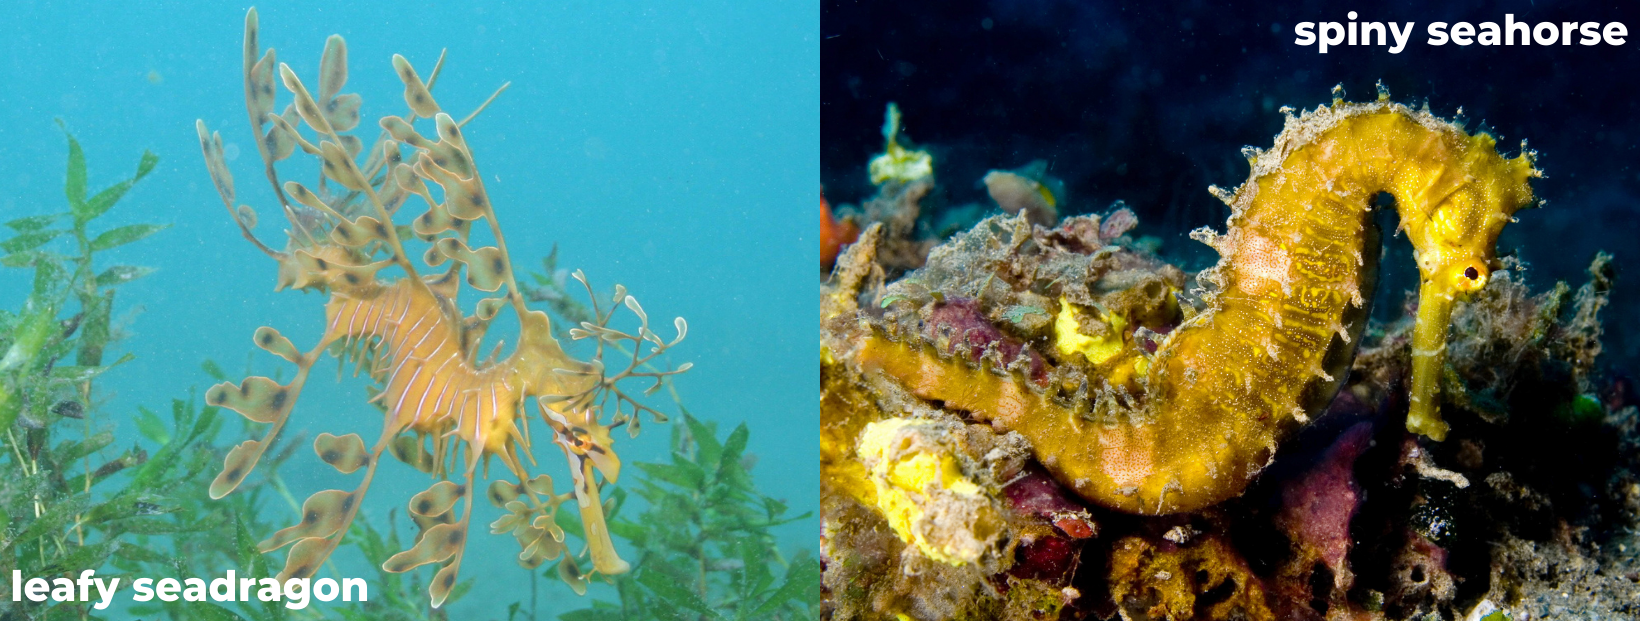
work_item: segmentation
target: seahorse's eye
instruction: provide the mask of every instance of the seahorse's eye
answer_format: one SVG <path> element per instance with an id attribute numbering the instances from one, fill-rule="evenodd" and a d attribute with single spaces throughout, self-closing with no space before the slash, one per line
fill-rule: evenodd
<path id="1" fill-rule="evenodd" d="M 1460 264 L 1461 269 L 1454 268 L 1452 272 L 1451 281 L 1455 289 L 1462 292 L 1468 293 L 1480 290 L 1488 283 L 1489 271 L 1485 264 L 1475 260 L 1471 260 L 1466 264 Z"/>

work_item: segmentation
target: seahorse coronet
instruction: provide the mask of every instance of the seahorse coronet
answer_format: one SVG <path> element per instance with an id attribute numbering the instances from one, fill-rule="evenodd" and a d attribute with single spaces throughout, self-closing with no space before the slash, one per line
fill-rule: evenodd
<path id="1" fill-rule="evenodd" d="M 1493 137 L 1388 100 L 1350 104 L 1338 92 L 1334 103 L 1288 116 L 1270 149 L 1244 149 L 1252 172 L 1235 191 L 1213 191 L 1232 208 L 1223 233 L 1205 227 L 1190 234 L 1219 252 L 1220 262 L 1197 275 L 1203 309 L 1183 318 L 1148 357 L 1127 334 L 1117 363 L 1146 363 L 1143 377 L 1117 378 L 1118 364 L 1082 364 L 1082 386 L 1063 386 L 1078 363 L 1061 356 L 1045 369 L 1002 363 L 904 328 L 881 330 L 870 312 L 859 311 L 861 329 L 834 332 L 827 349 L 860 373 L 896 383 L 914 396 L 1030 439 L 1038 458 L 1056 478 L 1096 504 L 1134 513 L 1171 513 L 1195 510 L 1238 495 L 1273 459 L 1283 439 L 1319 416 L 1346 378 L 1367 317 L 1376 277 L 1379 243 L 1370 201 L 1380 193 L 1392 194 L 1422 274 L 1414 335 L 1408 430 L 1441 440 L 1448 429 L 1439 416 L 1439 375 L 1453 303 L 1485 286 L 1495 259 L 1496 236 L 1517 210 L 1534 203 L 1528 179 L 1541 176 L 1528 149 L 1512 159 L 1498 155 Z M 1013 251 L 1020 244 L 1019 222 L 995 223 L 975 227 L 1015 228 Z M 1019 340 L 1016 361 L 1041 343 Z M 929 265 L 966 242 L 953 241 L 953 250 L 934 249 Z M 986 345 L 996 348 L 1008 335 L 997 332 Z M 928 289 L 931 275 L 918 273 L 919 284 Z M 1074 320 L 1056 329 L 1076 329 Z"/>

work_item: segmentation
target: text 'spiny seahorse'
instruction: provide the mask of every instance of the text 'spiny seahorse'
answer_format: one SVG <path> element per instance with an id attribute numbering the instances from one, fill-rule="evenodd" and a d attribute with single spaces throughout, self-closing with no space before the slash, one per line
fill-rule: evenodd
<path id="1" fill-rule="evenodd" d="M 320 434 L 313 447 L 321 459 L 345 474 L 366 470 L 356 490 L 322 490 L 303 502 L 301 521 L 259 543 L 265 553 L 294 543 L 279 579 L 310 577 L 344 537 L 385 451 L 442 479 L 410 500 L 410 513 L 422 530 L 415 546 L 388 559 L 383 569 L 400 573 L 431 562 L 442 564 L 429 587 L 433 606 L 441 605 L 456 582 L 465 544 L 479 464 L 496 455 L 518 481 L 497 480 L 488 487 L 489 500 L 510 512 L 490 526 L 493 533 L 513 533 L 523 549 L 518 562 L 532 568 L 562 555 L 558 573 L 581 593 L 588 578 L 565 548 L 563 531 L 554 521 L 560 503 L 576 500 L 594 572 L 614 575 L 630 568 L 612 548 L 597 477 L 615 483 L 621 467 L 609 431 L 623 425 L 636 436 L 643 411 L 662 423 L 666 418 L 617 386 L 633 377 L 653 382 L 647 393 L 690 366 L 655 371 L 652 360 L 685 337 L 686 323 L 678 317 L 675 338 L 666 342 L 650 330 L 643 308 L 617 284 L 614 301 L 636 315 L 642 325 L 635 336 L 607 326 L 616 309 L 594 306 L 595 319 L 569 331 L 574 339 L 593 338 L 599 345 L 592 361 L 572 359 L 554 338 L 547 314 L 526 309 L 498 222 L 460 129 L 496 97 L 458 123 L 431 96 L 443 58 L 425 83 L 403 56 L 392 57 L 411 112 L 379 120 L 383 133 L 367 151 L 356 136 L 343 134 L 359 125 L 360 96 L 340 93 L 347 79 L 345 41 L 333 34 L 323 52 L 317 98 L 271 50 L 260 51 L 255 9 L 246 18 L 244 65 L 248 113 L 268 178 L 292 227 L 285 252 L 272 249 L 251 234 L 257 218 L 251 207 L 237 204 L 220 137 L 196 123 L 210 176 L 245 237 L 279 262 L 278 286 L 327 292 L 325 336 L 306 353 L 270 326 L 256 330 L 255 344 L 299 367 L 293 381 L 282 385 L 265 376 L 216 385 L 206 393 L 207 401 L 271 426 L 263 439 L 244 442 L 231 450 L 209 493 L 219 499 L 239 486 L 283 428 L 312 367 L 325 351 L 357 360 L 381 386 L 373 399 L 386 413 L 382 434 L 370 449 L 358 434 Z M 569 463 L 574 491 L 555 494 L 550 475 L 529 476 L 521 456 L 533 465 L 526 403 L 531 397 Z M 491 320 L 508 305 L 517 314 L 520 330 L 515 351 L 505 359 L 479 356 L 478 347 Z M 299 149 L 319 159 L 323 173 L 316 188 L 279 180 L 274 165 Z M 456 302 L 464 266 L 466 283 L 479 291 L 504 293 L 480 301 L 473 316 L 464 316 Z M 400 237 L 411 234 L 430 245 L 421 260 L 442 274 L 422 276 Z M 408 227 L 396 227 L 391 218 L 414 195 L 430 207 Z M 471 224 L 487 223 L 495 246 L 469 247 Z M 630 357 L 620 372 L 608 372 L 601 361 L 606 346 Z M 275 71 L 295 102 L 275 115 Z M 424 137 L 411 126 L 418 118 L 434 119 L 437 139 Z M 379 281 L 379 269 L 398 266 L 407 277 Z M 599 414 L 613 400 L 615 413 L 606 423 Z M 316 144 L 298 130 L 304 124 L 316 134 Z M 441 202 L 429 186 L 439 186 Z"/>

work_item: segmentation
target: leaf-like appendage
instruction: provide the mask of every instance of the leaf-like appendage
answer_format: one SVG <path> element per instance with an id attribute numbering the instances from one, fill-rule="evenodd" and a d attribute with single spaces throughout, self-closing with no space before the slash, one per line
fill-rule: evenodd
<path id="1" fill-rule="evenodd" d="M 307 578 L 312 576 L 334 548 L 334 543 L 327 539 L 314 537 L 300 540 L 289 552 L 284 568 L 276 578 L 280 582 L 295 578 Z"/>
<path id="2" fill-rule="evenodd" d="M 479 301 L 475 307 L 475 316 L 483 321 L 490 321 L 496 316 L 500 309 L 504 308 L 510 298 L 504 296 L 503 297 L 487 298 Z"/>
<path id="3" fill-rule="evenodd" d="M 320 72 L 320 84 L 319 101 L 328 102 L 338 94 L 348 79 L 347 56 L 347 50 L 345 40 L 339 35 L 332 35 L 327 39 L 324 51 L 321 57 Z"/>
<path id="4" fill-rule="evenodd" d="M 276 94 L 274 78 L 274 69 L 277 64 L 275 51 L 270 48 L 262 56 L 260 60 L 253 65 L 247 78 L 251 104 L 251 118 L 260 123 L 267 115 L 273 111 L 276 101 Z"/>
<path id="5" fill-rule="evenodd" d="M 295 181 L 287 181 L 283 186 L 286 193 L 301 204 L 320 211 L 338 219 L 345 218 L 335 211 L 316 194 L 300 183 Z"/>
<path id="6" fill-rule="evenodd" d="M 230 450 L 224 461 L 224 469 L 213 481 L 209 489 L 210 496 L 214 499 L 219 499 L 233 491 L 254 468 L 264 450 L 260 441 L 248 440 Z"/>
<path id="7" fill-rule="evenodd" d="M 391 259 L 362 265 L 352 265 L 339 263 L 314 256 L 305 250 L 298 250 L 294 255 L 298 263 L 307 273 L 319 275 L 327 280 L 332 286 L 343 287 L 357 287 L 373 282 L 376 273 L 392 264 Z"/>
<path id="8" fill-rule="evenodd" d="M 434 458 L 426 449 L 424 445 L 418 438 L 407 435 L 402 435 L 395 438 L 389 447 L 389 451 L 395 458 L 424 472 L 431 472 L 434 465 Z"/>
<path id="9" fill-rule="evenodd" d="M 363 192 L 369 188 L 368 184 L 356 167 L 346 149 L 332 141 L 322 141 L 320 145 L 322 161 L 322 169 L 325 175 L 350 189 Z"/>
<path id="10" fill-rule="evenodd" d="M 370 455 L 358 433 L 339 436 L 322 432 L 314 441 L 314 449 L 320 458 L 343 474 L 349 474 L 368 464 Z"/>
<path id="11" fill-rule="evenodd" d="M 468 149 L 458 125 L 450 115 L 440 112 L 435 118 L 435 126 L 441 142 L 448 144 L 462 152 L 467 152 Z M 469 170 L 462 176 L 470 176 Z M 464 171 L 457 170 L 458 175 Z M 445 166 L 452 169 L 455 167 Z"/>
<path id="12" fill-rule="evenodd" d="M 520 564 L 532 569 L 547 561 L 555 559 L 563 555 L 567 548 L 560 539 L 556 539 L 547 530 L 528 525 L 513 532 L 521 547 L 521 551 L 518 557 Z"/>
<path id="13" fill-rule="evenodd" d="M 244 62 L 247 66 L 253 63 L 260 51 L 259 46 L 259 23 L 257 10 L 253 7 L 247 11 L 244 32 Z"/>
<path id="14" fill-rule="evenodd" d="M 490 484 L 486 496 L 495 507 L 503 507 L 508 503 L 517 500 L 523 493 L 520 485 L 511 481 L 497 479 Z"/>
<path id="15" fill-rule="evenodd" d="M 588 580 L 587 576 L 583 574 L 572 556 L 566 556 L 557 566 L 559 577 L 579 595 L 586 595 Z"/>
<path id="16" fill-rule="evenodd" d="M 372 216 L 361 216 L 354 220 L 341 219 L 331 233 L 331 238 L 344 246 L 356 248 L 374 241 L 380 241 L 385 242 L 388 238 L 388 229 L 381 221 Z"/>
<path id="17" fill-rule="evenodd" d="M 423 258 L 424 263 L 432 267 L 438 267 L 444 264 L 448 259 L 443 253 L 439 252 L 437 247 L 433 246 L 428 248 L 425 252 Z"/>
<path id="18" fill-rule="evenodd" d="M 394 180 L 399 187 L 409 193 L 420 195 L 427 199 L 430 204 L 435 204 L 427 190 L 424 182 L 419 176 L 415 175 L 412 166 L 402 162 L 400 158 L 395 157 L 392 166 Z"/>
<path id="19" fill-rule="evenodd" d="M 356 158 L 362 152 L 363 146 L 362 140 L 356 136 L 350 135 L 342 135 L 340 136 L 344 150 L 349 158 Z"/>
<path id="20" fill-rule="evenodd" d="M 465 540 L 464 524 L 459 523 L 437 524 L 426 531 L 412 549 L 401 552 L 389 558 L 382 566 L 383 570 L 394 573 L 401 573 L 429 563 L 439 562 L 448 558 L 460 550 Z"/>
<path id="21" fill-rule="evenodd" d="M 379 124 L 393 139 L 419 149 L 429 149 L 437 143 L 419 134 L 412 126 L 400 117 L 390 116 L 381 119 Z"/>
<path id="22" fill-rule="evenodd" d="M 206 392 L 206 404 L 226 407 L 239 413 L 248 419 L 260 423 L 272 423 L 287 411 L 292 394 L 288 386 L 278 384 L 268 377 L 253 376 L 245 379 L 238 385 L 226 382 L 215 385 Z"/>
<path id="23" fill-rule="evenodd" d="M 413 230 L 423 241 L 432 241 L 437 234 L 454 229 L 459 221 L 449 215 L 442 205 L 435 203 L 429 207 L 428 211 L 412 221 Z"/>
<path id="24" fill-rule="evenodd" d="M 361 96 L 350 92 L 330 100 L 324 104 L 324 112 L 326 119 L 337 132 L 349 131 L 358 125 L 360 121 Z"/>
<path id="25" fill-rule="evenodd" d="M 287 64 L 280 63 L 279 67 L 280 75 L 285 86 L 295 97 L 295 103 L 296 111 L 305 122 L 316 131 L 322 134 L 331 134 L 331 127 L 325 119 L 319 106 L 294 72 Z"/>
<path id="26" fill-rule="evenodd" d="M 393 57 L 393 64 L 398 75 L 405 86 L 404 96 L 407 103 L 418 117 L 431 118 L 439 112 L 439 108 L 429 91 L 407 59 L 396 53 Z"/>
<path id="27" fill-rule="evenodd" d="M 425 534 L 431 529 L 436 526 L 446 524 L 452 524 L 456 521 L 453 512 L 448 512 L 435 516 L 423 516 L 411 512 L 409 516 L 420 531 L 416 539 L 418 543 Z"/>
<path id="28" fill-rule="evenodd" d="M 562 543 L 565 539 L 565 533 L 562 528 L 558 525 L 553 515 L 542 515 L 536 517 L 532 524 L 534 528 L 545 530 L 555 541 Z"/>
<path id="29" fill-rule="evenodd" d="M 437 247 L 441 253 L 450 258 L 466 264 L 468 268 L 468 283 L 476 289 L 487 292 L 497 291 L 505 281 L 507 274 L 507 265 L 499 249 L 495 247 L 486 247 L 471 249 L 459 240 L 454 238 L 444 238 L 439 240 Z"/>
<path id="30" fill-rule="evenodd" d="M 276 329 L 266 326 L 258 328 L 253 338 L 255 343 L 261 348 L 290 362 L 300 364 L 302 356 L 293 343 Z"/>
<path id="31" fill-rule="evenodd" d="M 303 502 L 301 521 L 296 525 L 280 530 L 268 539 L 257 544 L 260 551 L 269 552 L 303 539 L 328 537 L 336 533 L 342 526 L 348 513 L 352 510 L 356 500 L 351 493 L 341 490 L 325 490 L 313 494 Z M 297 556 L 294 549 L 291 556 Z"/>
<path id="32" fill-rule="evenodd" d="M 417 494 L 411 499 L 409 507 L 412 512 L 418 515 L 432 517 L 444 514 L 450 511 L 454 504 L 465 492 L 464 487 L 448 480 L 436 483 L 426 490 Z"/>
<path id="33" fill-rule="evenodd" d="M 536 493 L 549 496 L 553 494 L 553 480 L 551 476 L 543 473 L 538 475 L 530 480 L 527 484 L 529 489 Z"/>
<path id="34" fill-rule="evenodd" d="M 233 179 L 226 166 L 219 132 L 208 132 L 203 120 L 196 120 L 196 126 L 202 150 L 207 167 L 213 182 L 225 204 L 233 205 L 235 196 Z"/>
<path id="35" fill-rule="evenodd" d="M 301 136 L 297 129 L 296 124 L 299 117 L 295 112 L 294 105 L 291 105 L 283 116 L 277 115 L 270 115 L 266 117 L 268 121 L 278 128 L 306 153 L 312 155 L 320 155 L 320 149 Z"/>

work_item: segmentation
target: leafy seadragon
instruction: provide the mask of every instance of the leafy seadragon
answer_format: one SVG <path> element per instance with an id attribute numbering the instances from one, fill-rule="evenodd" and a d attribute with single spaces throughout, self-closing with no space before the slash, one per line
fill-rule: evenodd
<path id="1" fill-rule="evenodd" d="M 1095 366 L 1084 375 L 1061 368 L 1043 369 L 1043 358 L 1026 348 L 1010 355 L 995 347 L 975 356 L 953 355 L 921 336 L 899 334 L 864 313 L 851 313 L 852 293 L 833 296 L 827 354 L 861 373 L 1029 439 L 1038 457 L 1059 480 L 1100 505 L 1136 513 L 1188 512 L 1237 495 L 1272 458 L 1280 440 L 1324 409 L 1345 379 L 1367 316 L 1377 264 L 1378 234 L 1370 214 L 1375 196 L 1390 193 L 1422 274 L 1412 352 L 1411 397 L 1406 429 L 1441 441 L 1448 430 L 1438 413 L 1439 383 L 1453 301 L 1484 287 L 1496 264 L 1495 241 L 1516 210 L 1534 203 L 1528 179 L 1539 176 L 1530 151 L 1504 159 L 1487 133 L 1469 135 L 1460 126 L 1392 102 L 1382 91 L 1377 102 L 1334 102 L 1298 116 L 1290 115 L 1270 151 L 1249 150 L 1252 177 L 1236 191 L 1212 190 L 1233 208 L 1225 235 L 1203 228 L 1192 235 L 1216 249 L 1223 259 L 1198 279 L 1213 286 L 1203 310 L 1161 339 L 1153 357 L 1141 353 L 1131 335 L 1122 335 L 1128 381 L 1115 379 L 1111 364 Z M 1057 324 L 1055 342 L 1074 346 L 1079 337 L 1076 320 Z"/>
<path id="2" fill-rule="evenodd" d="M 589 577 L 566 551 L 563 530 L 554 522 L 559 504 L 576 500 L 594 573 L 617 574 L 630 568 L 612 546 L 599 487 L 617 480 L 621 463 L 612 446 L 611 429 L 622 426 L 636 436 L 642 412 L 663 423 L 666 418 L 617 386 L 627 378 L 651 382 L 650 393 L 690 365 L 659 371 L 653 360 L 685 337 L 687 323 L 677 318 L 675 339 L 664 341 L 650 329 L 643 308 L 617 284 L 612 308 L 594 307 L 595 319 L 569 331 L 572 339 L 594 338 L 598 354 L 588 362 L 570 357 L 555 339 L 548 315 L 525 306 L 497 219 L 461 129 L 496 96 L 458 123 L 431 96 L 443 58 L 425 83 L 404 56 L 392 57 L 410 113 L 380 119 L 383 134 L 368 148 L 347 132 L 359 125 L 361 97 L 340 92 L 347 79 L 346 42 L 333 34 L 324 49 L 316 99 L 292 70 L 258 47 L 258 16 L 253 8 L 245 18 L 244 73 L 248 113 L 267 176 L 291 225 L 286 251 L 276 251 L 254 237 L 255 211 L 237 202 L 219 134 L 209 134 L 202 120 L 196 125 L 210 175 L 244 236 L 278 262 L 278 287 L 328 292 L 323 338 L 305 353 L 272 327 L 260 327 L 253 338 L 258 346 L 296 365 L 297 373 L 287 385 L 262 376 L 211 387 L 205 400 L 271 426 L 264 437 L 234 446 L 209 491 L 215 499 L 230 493 L 244 480 L 284 427 L 313 366 L 325 352 L 357 361 L 380 386 L 372 400 L 386 413 L 382 433 L 370 448 L 358 434 L 319 434 L 313 446 L 320 459 L 346 474 L 365 469 L 357 489 L 319 491 L 303 502 L 301 521 L 258 543 L 264 553 L 294 544 L 278 579 L 309 577 L 325 561 L 347 532 L 385 451 L 442 479 L 410 500 L 409 511 L 422 530 L 414 546 L 388 559 L 383 569 L 400 573 L 432 562 L 441 564 L 430 586 L 432 606 L 441 606 L 457 580 L 481 465 L 494 455 L 517 480 L 496 480 L 487 489 L 489 500 L 510 512 L 490 526 L 494 534 L 512 533 L 523 549 L 518 562 L 532 568 L 562 555 L 558 573 L 580 592 Z M 574 490 L 555 494 L 550 475 L 530 476 L 523 460 L 533 463 L 526 403 L 531 400 L 569 462 Z M 514 352 L 497 361 L 501 345 L 484 358 L 477 349 L 491 320 L 510 305 L 521 325 Z M 280 181 L 274 165 L 299 149 L 318 158 L 323 171 L 316 187 Z M 478 291 L 503 293 L 477 302 L 475 315 L 464 316 L 456 301 L 465 267 L 465 282 Z M 642 323 L 636 335 L 608 327 L 616 307 L 624 304 Z M 405 236 L 430 244 L 420 261 L 442 273 L 423 276 L 405 249 Z M 429 207 L 407 227 L 393 224 L 393 217 L 414 196 Z M 487 223 L 494 246 L 470 247 L 472 224 Z M 295 101 L 275 115 L 275 72 Z M 418 119 L 433 119 L 437 139 L 424 136 L 411 126 Z M 607 347 L 626 363 L 613 373 L 601 363 Z M 394 266 L 406 276 L 384 281 L 377 273 Z M 606 421 L 600 413 L 613 402 L 614 414 Z M 301 124 L 317 135 L 312 141 L 301 134 Z"/>

